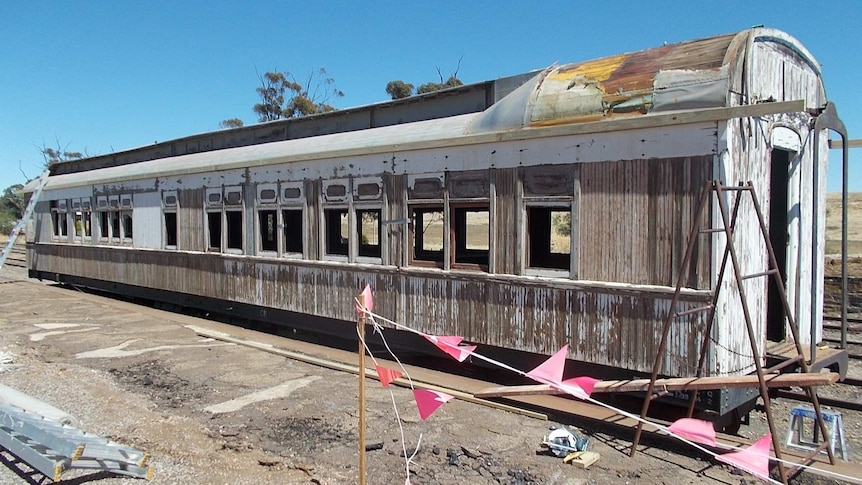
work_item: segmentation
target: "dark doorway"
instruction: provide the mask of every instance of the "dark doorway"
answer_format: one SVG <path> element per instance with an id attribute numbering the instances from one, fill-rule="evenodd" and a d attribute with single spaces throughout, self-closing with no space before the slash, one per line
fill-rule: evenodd
<path id="1" fill-rule="evenodd" d="M 774 148 L 771 153 L 771 159 L 769 227 L 770 242 L 773 249 L 782 281 L 786 281 L 787 271 L 787 251 L 789 239 L 788 227 L 789 223 L 788 216 L 789 206 L 788 202 L 789 172 L 790 162 L 794 155 L 793 152 Z M 785 313 L 784 303 L 774 277 L 770 275 L 768 286 L 767 317 L 767 341 L 782 341 L 786 338 Z"/>

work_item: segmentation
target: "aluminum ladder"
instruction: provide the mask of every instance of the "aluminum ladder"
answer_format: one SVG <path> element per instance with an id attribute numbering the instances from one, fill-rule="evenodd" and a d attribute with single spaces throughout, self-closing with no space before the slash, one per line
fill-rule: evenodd
<path id="1" fill-rule="evenodd" d="M 48 180 L 49 174 L 49 170 L 45 170 L 39 177 L 37 185 L 32 194 L 24 213 L 15 226 L 10 234 L 9 239 L 0 256 L 0 268 L 1 270 L 12 248 L 15 244 L 18 237 L 32 216 L 42 191 Z"/>
<path id="2" fill-rule="evenodd" d="M 47 419 L 40 415 L 11 405 L 0 405 L 0 449 L 4 449 L 40 473 L 54 481 L 59 481 L 63 472 L 70 469 L 96 470 L 150 480 L 153 478 L 153 468 L 148 463 L 150 457 L 147 453 L 121 445 L 108 439 L 82 431 L 72 426 Z"/>

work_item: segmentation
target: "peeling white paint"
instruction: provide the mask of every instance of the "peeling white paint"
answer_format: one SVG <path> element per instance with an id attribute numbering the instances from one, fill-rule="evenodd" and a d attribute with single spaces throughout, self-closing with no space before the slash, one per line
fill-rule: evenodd
<path id="1" fill-rule="evenodd" d="M 56 330 L 44 332 L 40 332 L 29 334 L 29 339 L 34 342 L 41 341 L 50 336 L 62 335 L 66 334 L 87 332 L 100 328 L 96 324 L 89 327 L 72 330 Z M 79 327 L 79 324 L 35 324 L 36 327 L 49 329 L 56 328 L 70 328 Z"/>
<path id="2" fill-rule="evenodd" d="M 132 339 L 124 342 L 116 346 L 84 352 L 76 354 L 76 359 L 95 358 L 114 358 L 136 356 L 155 351 L 168 350 L 183 348 L 210 347 L 236 345 L 231 343 L 212 343 L 185 345 L 165 345 L 133 350 L 123 350 L 128 346 L 136 342 L 141 339 Z M 207 339 L 210 343 L 216 340 Z"/>
<path id="3" fill-rule="evenodd" d="M 263 401 L 283 398 L 287 397 L 295 391 L 306 386 L 320 378 L 320 376 L 307 376 L 300 378 L 294 379 L 280 385 L 258 391 L 247 395 L 205 408 L 206 411 L 215 414 L 237 411 L 247 405 Z"/>

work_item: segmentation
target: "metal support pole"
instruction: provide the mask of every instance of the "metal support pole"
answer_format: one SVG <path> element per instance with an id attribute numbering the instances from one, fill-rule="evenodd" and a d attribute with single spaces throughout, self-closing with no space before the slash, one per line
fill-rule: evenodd
<path id="1" fill-rule="evenodd" d="M 358 314 L 357 321 L 357 327 L 359 339 L 358 347 L 359 355 L 358 363 L 359 389 L 359 485 L 366 485 L 366 460 L 365 437 L 366 420 L 365 411 L 365 348 L 364 343 L 366 316 L 364 312 L 365 304 L 365 295 L 361 294 L 357 297 L 359 304 L 359 308 L 362 309 Z"/>

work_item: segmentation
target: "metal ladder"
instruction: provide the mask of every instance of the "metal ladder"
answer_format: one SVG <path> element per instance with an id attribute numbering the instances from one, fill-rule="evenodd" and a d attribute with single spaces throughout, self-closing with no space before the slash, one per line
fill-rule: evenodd
<path id="1" fill-rule="evenodd" d="M 45 170 L 39 177 L 37 185 L 32 194 L 24 213 L 15 226 L 10 234 L 9 239 L 0 255 L 0 268 L 1 270 L 12 248 L 15 244 L 20 233 L 32 216 L 42 191 L 48 180 L 49 174 L 49 170 Z"/>
<path id="2" fill-rule="evenodd" d="M 707 312 L 706 323 L 700 349 L 696 377 L 702 376 L 720 291 L 729 262 L 733 270 L 739 301 L 741 306 L 758 381 L 758 388 L 772 437 L 772 449 L 778 462 L 777 466 L 781 482 L 787 485 L 789 477 L 801 470 L 798 465 L 787 471 L 782 460 L 781 442 L 773 420 L 765 376 L 790 365 L 798 363 L 803 373 L 809 373 L 809 364 L 804 357 L 796 321 L 784 289 L 785 285 L 771 244 L 767 227 L 753 184 L 749 182 L 735 186 L 727 186 L 716 180 L 704 184 L 702 194 L 698 204 L 668 315 L 663 324 L 662 335 L 654 363 L 649 387 L 645 397 L 640 417 L 646 418 L 652 400 L 661 396 L 656 391 L 656 381 L 664 359 L 669 331 L 675 317 L 696 312 Z M 768 369 L 762 365 L 745 290 L 743 280 L 768 276 L 774 279 L 797 355 Z M 675 311 L 692 260 L 699 234 L 723 233 L 725 237 L 725 247 L 711 303 L 703 307 L 681 312 Z M 744 195 L 748 195 L 754 213 L 759 225 L 760 235 L 768 257 L 768 270 L 761 273 L 742 275 L 734 240 L 734 234 L 740 215 L 740 206 Z M 822 436 L 829 437 L 824 421 L 816 391 L 812 386 L 803 386 L 814 408 L 815 422 Z M 722 228 L 702 228 L 704 213 L 710 205 L 710 199 L 718 203 Z M 830 464 L 835 464 L 835 457 L 827 441 L 803 459 L 803 463 L 809 462 L 821 451 L 827 451 Z M 643 429 L 643 421 L 639 421 L 630 452 L 631 457 L 635 454 Z M 693 416 L 697 392 L 691 392 L 687 416 Z M 732 208 L 727 204 L 731 194 L 735 194 Z"/>
<path id="3" fill-rule="evenodd" d="M 70 469 L 97 470 L 149 480 L 153 478 L 153 467 L 147 464 L 150 457 L 147 453 L 121 445 L 108 439 L 82 431 L 72 426 L 49 420 L 38 414 L 10 405 L 0 405 L 0 449 L 4 449 L 31 467 L 54 481 L 59 481 L 63 472 Z"/>

